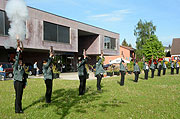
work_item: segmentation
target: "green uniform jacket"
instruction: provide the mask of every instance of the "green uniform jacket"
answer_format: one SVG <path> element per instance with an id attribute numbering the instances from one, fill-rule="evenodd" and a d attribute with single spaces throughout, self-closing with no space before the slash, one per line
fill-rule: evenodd
<path id="1" fill-rule="evenodd" d="M 165 63 L 165 60 L 163 58 L 163 68 L 166 69 L 167 67 Z"/>
<path id="2" fill-rule="evenodd" d="M 122 63 L 122 59 L 121 57 L 120 67 L 120 71 L 126 71 L 126 70 L 123 64 Z"/>
<path id="3" fill-rule="evenodd" d="M 134 72 L 140 72 L 140 70 L 139 66 L 135 63 L 136 61 L 134 59 Z"/>
<path id="4" fill-rule="evenodd" d="M 43 65 L 43 68 L 44 80 L 48 79 L 53 80 L 53 72 L 51 67 L 50 66 L 52 62 L 52 58 L 51 56 L 48 60 L 47 64 Z"/>
<path id="5" fill-rule="evenodd" d="M 78 64 L 78 75 L 81 76 L 86 76 L 87 75 L 87 71 L 85 67 L 85 65 L 87 62 L 87 58 L 86 58 L 82 60 L 81 63 Z"/>
<path id="6" fill-rule="evenodd" d="M 102 58 L 100 58 L 98 62 L 96 64 L 96 75 L 95 73 L 96 77 L 98 74 L 105 73 L 105 72 L 102 65 Z"/>
<path id="7" fill-rule="evenodd" d="M 179 66 L 178 62 L 177 61 L 175 65 L 177 69 Z"/>
<path id="8" fill-rule="evenodd" d="M 155 65 L 154 64 L 153 59 L 152 59 L 150 67 L 150 69 L 154 69 L 153 70 L 155 69 Z"/>
<path id="9" fill-rule="evenodd" d="M 160 66 L 163 64 L 159 63 L 158 63 L 157 67 L 158 69 L 162 67 Z"/>
<path id="10" fill-rule="evenodd" d="M 173 64 L 172 60 L 170 60 L 171 68 L 174 68 L 174 62 Z"/>
<path id="11" fill-rule="evenodd" d="M 149 67 L 147 63 L 146 65 L 144 61 L 143 63 L 144 67 L 143 66 L 143 70 L 149 70 Z M 148 67 L 148 69 L 145 68 Z"/>
<path id="12" fill-rule="evenodd" d="M 14 78 L 15 81 L 23 81 L 23 76 L 25 72 L 23 66 L 19 65 L 19 60 L 20 52 L 18 52 L 15 58 L 16 60 L 13 66 L 13 70 Z"/>

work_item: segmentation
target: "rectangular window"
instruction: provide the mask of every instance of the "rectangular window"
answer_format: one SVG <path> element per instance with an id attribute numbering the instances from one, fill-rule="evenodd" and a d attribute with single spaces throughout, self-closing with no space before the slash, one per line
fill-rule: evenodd
<path id="1" fill-rule="evenodd" d="M 49 41 L 59 42 L 64 43 L 70 43 L 70 37 L 69 33 L 70 34 L 69 32 L 70 28 L 68 27 L 63 26 L 47 22 L 44 21 L 44 40 Z"/>
<path id="2" fill-rule="evenodd" d="M 58 25 L 58 37 L 57 42 L 68 43 L 70 43 L 69 28 L 68 27 Z"/>
<path id="3" fill-rule="evenodd" d="M 56 43 L 57 39 L 57 26 L 58 25 L 47 22 L 44 22 L 44 40 L 51 41 L 55 41 Z"/>
<path id="4" fill-rule="evenodd" d="M 9 22 L 5 12 L 1 10 L 0 11 L 0 35 L 8 35 L 8 31 L 10 27 L 10 22 Z"/>
<path id="5" fill-rule="evenodd" d="M 107 49 L 115 49 L 116 47 L 116 39 L 114 38 L 109 37 L 105 36 L 104 39 L 104 48 Z"/>
<path id="6" fill-rule="evenodd" d="M 9 22 L 6 12 L 5 14 L 5 35 L 8 35 L 8 31 L 10 27 L 10 20 Z"/>
<path id="7" fill-rule="evenodd" d="M 0 11 L 0 35 L 4 35 L 5 33 L 5 29 L 4 16 L 4 12 L 2 11 Z"/>

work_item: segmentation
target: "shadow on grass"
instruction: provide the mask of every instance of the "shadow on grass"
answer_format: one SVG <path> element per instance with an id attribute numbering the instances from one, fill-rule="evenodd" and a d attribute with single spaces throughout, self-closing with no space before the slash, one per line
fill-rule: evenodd
<path id="1" fill-rule="evenodd" d="M 139 79 L 145 80 L 145 78 L 143 77 L 139 77 Z"/>
<path id="2" fill-rule="evenodd" d="M 128 79 L 129 81 L 133 81 L 134 83 L 134 80 L 132 79 Z"/>
<path id="3" fill-rule="evenodd" d="M 116 107 L 120 107 L 125 104 L 128 104 L 128 102 L 120 101 L 116 99 L 114 99 L 110 101 L 104 101 L 103 103 L 99 104 L 99 105 L 101 109 L 99 111 L 103 112 L 107 110 L 108 107 L 115 108 Z"/>
<path id="4" fill-rule="evenodd" d="M 41 102 L 45 102 L 45 97 L 44 96 L 39 99 L 35 101 L 31 104 L 24 108 L 23 107 L 23 111 L 24 111 L 33 106 Z"/>
<path id="5" fill-rule="evenodd" d="M 61 116 L 61 118 L 59 119 L 64 119 L 70 112 L 71 108 L 74 108 L 76 112 L 81 113 L 86 113 L 86 109 L 90 108 L 89 107 L 89 104 L 87 108 L 87 104 L 89 103 L 98 100 L 101 98 L 101 93 L 106 92 L 105 90 L 101 92 L 98 92 L 91 89 L 91 87 L 87 87 L 85 95 L 81 96 L 78 95 L 78 89 L 70 89 L 64 90 L 66 89 L 60 89 L 53 91 L 51 103 L 49 104 L 46 103 L 40 106 L 42 110 L 42 108 L 46 108 L 50 106 L 56 107 L 57 108 L 53 111 L 57 114 Z M 25 108 L 24 110 L 28 109 L 30 107 L 39 103 L 43 101 L 45 102 L 45 99 L 43 98 L 38 99 L 40 100 L 35 101 L 30 105 Z"/>

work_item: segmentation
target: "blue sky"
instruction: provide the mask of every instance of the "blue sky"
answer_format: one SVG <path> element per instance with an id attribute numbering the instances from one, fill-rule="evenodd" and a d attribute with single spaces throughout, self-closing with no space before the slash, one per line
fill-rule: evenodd
<path id="1" fill-rule="evenodd" d="M 75 20 L 106 29 L 120 34 L 120 44 L 125 37 L 127 42 L 132 44 L 135 48 L 136 37 L 134 35 L 135 24 L 136 25 L 140 19 L 148 21 L 153 21 L 153 23 L 157 28 L 156 34 L 161 42 L 162 41 L 163 45 L 167 46 L 172 43 L 172 38 L 180 38 L 180 0 L 25 0 L 28 6 L 34 7 L 42 10 Z"/>

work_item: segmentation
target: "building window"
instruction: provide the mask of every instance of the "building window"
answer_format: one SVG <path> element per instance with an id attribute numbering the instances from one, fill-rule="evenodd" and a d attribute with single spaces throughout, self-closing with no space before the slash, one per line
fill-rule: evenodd
<path id="1" fill-rule="evenodd" d="M 104 48 L 107 49 L 115 49 L 116 47 L 116 39 L 115 38 L 111 38 L 106 36 L 104 38 Z"/>
<path id="2" fill-rule="evenodd" d="M 5 12 L 1 10 L 0 11 L 0 35 L 8 35 L 8 31 L 10 27 L 10 22 L 9 22 Z"/>
<path id="3" fill-rule="evenodd" d="M 59 42 L 64 43 L 70 43 L 70 31 L 69 33 L 70 28 L 68 27 L 63 26 L 51 23 L 44 21 L 44 40 L 49 41 Z"/>

